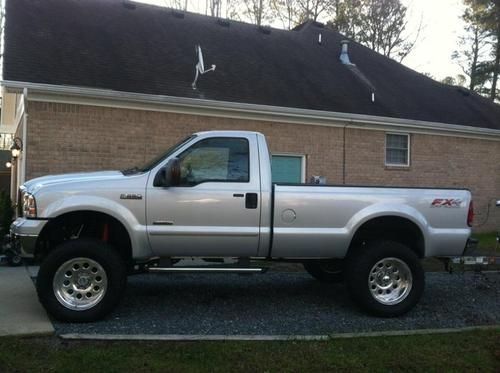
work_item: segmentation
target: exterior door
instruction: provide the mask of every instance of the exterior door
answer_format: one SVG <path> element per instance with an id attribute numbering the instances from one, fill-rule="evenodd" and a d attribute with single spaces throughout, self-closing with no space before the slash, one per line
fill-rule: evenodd
<path id="1" fill-rule="evenodd" d="M 147 198 L 148 232 L 151 245 L 155 254 L 162 256 L 255 256 L 258 250 L 260 227 L 260 181 L 258 155 L 253 153 L 257 148 L 257 136 L 250 134 L 246 137 L 209 137 L 201 138 L 187 149 L 176 156 L 180 159 L 181 173 L 181 185 L 174 187 L 148 187 Z"/>

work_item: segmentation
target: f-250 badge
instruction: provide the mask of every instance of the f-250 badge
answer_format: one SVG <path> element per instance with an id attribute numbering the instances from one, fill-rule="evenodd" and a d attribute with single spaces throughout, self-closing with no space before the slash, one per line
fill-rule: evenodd
<path id="1" fill-rule="evenodd" d="M 431 206 L 432 207 L 444 207 L 451 208 L 455 207 L 456 208 L 460 207 L 462 200 L 460 199 L 455 199 L 437 198 L 432 201 Z"/>

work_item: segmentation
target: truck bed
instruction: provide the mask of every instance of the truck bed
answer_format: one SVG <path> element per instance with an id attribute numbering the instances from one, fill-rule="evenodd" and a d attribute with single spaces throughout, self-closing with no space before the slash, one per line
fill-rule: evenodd
<path id="1" fill-rule="evenodd" d="M 274 205 L 273 214 L 273 239 L 271 255 L 275 257 L 312 257 L 341 258 L 345 256 L 355 232 L 365 224 L 374 219 L 382 219 L 388 217 L 402 219 L 416 225 L 424 237 L 425 256 L 450 256 L 461 255 L 466 245 L 467 240 L 470 235 L 470 229 L 467 225 L 467 217 L 471 196 L 468 189 L 385 187 L 373 187 L 322 185 L 284 184 L 273 184 Z"/>

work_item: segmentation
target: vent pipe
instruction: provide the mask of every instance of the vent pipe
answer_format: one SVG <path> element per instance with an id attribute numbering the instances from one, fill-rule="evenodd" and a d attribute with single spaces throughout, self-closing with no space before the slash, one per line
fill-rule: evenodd
<path id="1" fill-rule="evenodd" d="M 340 60 L 343 64 L 348 65 L 355 65 L 350 61 L 349 57 L 348 50 L 349 41 L 347 40 L 342 40 L 341 43 L 341 49 Z"/>
<path id="2" fill-rule="evenodd" d="M 346 66 L 360 82 L 364 84 L 370 90 L 371 96 L 371 102 L 375 104 L 375 90 L 376 92 L 374 85 L 370 81 L 361 71 L 355 64 L 351 62 L 349 57 L 348 50 L 349 40 L 341 40 L 341 53 L 339 58 L 342 64 Z"/>

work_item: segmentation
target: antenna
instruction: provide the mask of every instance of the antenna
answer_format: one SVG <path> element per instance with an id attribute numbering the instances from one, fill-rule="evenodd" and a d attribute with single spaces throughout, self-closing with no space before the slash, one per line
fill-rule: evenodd
<path id="1" fill-rule="evenodd" d="M 210 71 L 215 71 L 217 65 L 213 64 L 212 64 L 210 69 L 206 70 L 205 71 L 203 56 L 200 44 L 195 47 L 195 54 L 196 52 L 198 58 L 198 62 L 195 67 L 195 78 L 192 84 L 192 87 L 195 91 L 197 88 L 196 84 L 200 74 L 202 75 Z"/>

